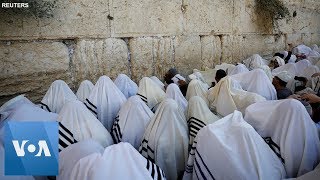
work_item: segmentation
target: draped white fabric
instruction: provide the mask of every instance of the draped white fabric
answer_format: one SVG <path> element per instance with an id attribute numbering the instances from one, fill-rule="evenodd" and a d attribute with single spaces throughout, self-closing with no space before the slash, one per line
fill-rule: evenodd
<path id="1" fill-rule="evenodd" d="M 121 142 L 121 143 L 110 146 L 105 149 L 103 153 L 94 153 L 83 158 L 78 161 L 75 165 L 71 173 L 70 180 L 86 179 L 89 180 L 112 179 L 130 180 L 135 179 L 163 179 L 163 173 L 161 169 L 157 166 L 151 163 L 137 152 L 129 143 L 125 143 Z M 152 169 L 156 172 L 151 173 Z"/>
<path id="2" fill-rule="evenodd" d="M 320 91 L 320 76 L 314 76 L 316 77 L 312 77 L 311 80 L 311 87 L 314 92 L 319 93 Z"/>
<path id="3" fill-rule="evenodd" d="M 114 120 L 122 105 L 126 100 L 125 96 L 123 94 L 112 81 L 109 77 L 105 76 L 101 76 L 98 80 L 89 97 L 86 101 L 85 104 L 90 111 L 98 118 L 107 129 L 110 133 Z"/>
<path id="4" fill-rule="evenodd" d="M 254 127 L 259 134 L 264 138 L 270 138 L 270 140 L 274 142 L 274 150 L 277 155 L 278 153 L 279 158 L 283 160 L 288 177 L 295 177 L 300 176 L 314 169 L 319 162 L 320 158 L 320 144 L 317 130 L 315 124 L 310 117 L 305 108 L 299 101 L 292 99 L 288 99 L 284 100 L 260 102 L 249 106 L 246 110 L 245 120 Z"/>
<path id="5" fill-rule="evenodd" d="M 186 95 L 186 99 L 189 100 L 190 100 L 190 98 L 194 96 L 198 96 L 202 98 L 203 98 L 203 99 L 208 105 L 207 92 L 208 90 L 204 84 L 200 81 L 196 79 L 195 79 L 191 81 L 188 86 Z"/>
<path id="6" fill-rule="evenodd" d="M 250 70 L 258 68 L 262 66 L 267 65 L 266 60 L 263 59 L 260 55 L 256 54 L 253 55 L 248 58 L 244 60 L 243 59 L 243 64 Z"/>
<path id="7" fill-rule="evenodd" d="M 185 112 L 187 108 L 188 104 L 188 102 L 181 92 L 178 86 L 179 85 L 177 85 L 173 83 L 169 84 L 166 90 L 166 98 L 170 98 L 175 100 L 182 109 Z"/>
<path id="8" fill-rule="evenodd" d="M 132 96 L 136 95 L 138 90 L 138 88 L 137 84 L 130 79 L 127 75 L 123 74 L 119 74 L 115 80 L 114 79 L 114 83 L 118 88 L 124 95 L 127 99 Z"/>
<path id="9" fill-rule="evenodd" d="M 264 97 L 268 100 L 276 100 L 277 98 L 277 93 L 272 83 L 270 82 L 268 77 L 263 70 L 259 69 L 257 69 L 244 73 L 242 73 L 231 76 L 230 77 L 234 80 L 238 81 L 243 89 L 249 92 L 257 93 L 258 94 Z"/>
<path id="10" fill-rule="evenodd" d="M 143 156 L 149 159 L 154 162 L 161 167 L 164 171 L 168 179 L 177 179 L 178 176 L 183 173 L 186 163 L 188 155 L 188 127 L 186 119 L 183 112 L 176 102 L 172 99 L 165 99 L 160 105 L 156 112 L 154 116 L 151 120 L 145 132 L 141 146 L 139 150 Z"/>
<path id="11" fill-rule="evenodd" d="M 153 76 L 149 78 L 154 81 L 164 92 L 165 90 L 164 86 L 165 87 L 164 83 L 159 80 L 156 76 Z"/>
<path id="12" fill-rule="evenodd" d="M 249 71 L 245 65 L 240 63 L 229 73 L 227 74 L 229 75 L 233 75 L 246 72 L 250 72 Z"/>
<path id="13" fill-rule="evenodd" d="M 298 47 L 293 48 L 292 52 L 293 54 L 298 55 L 303 54 L 307 56 L 311 53 L 312 49 L 309 47 L 305 45 L 301 44 L 301 45 L 296 46 Z"/>
<path id="14" fill-rule="evenodd" d="M 140 80 L 139 85 L 138 94 L 140 97 L 148 106 L 153 112 L 157 109 L 157 107 L 165 98 L 165 92 L 155 83 L 150 78 L 146 77 L 145 77 Z"/>
<path id="15" fill-rule="evenodd" d="M 92 82 L 88 80 L 83 80 L 85 81 L 82 81 L 77 91 L 76 95 L 79 101 L 80 100 L 81 102 L 85 102 L 85 101 L 89 96 L 94 86 Z"/>
<path id="16" fill-rule="evenodd" d="M 320 164 L 318 164 L 318 165 L 314 170 L 307 173 L 303 175 L 296 178 L 292 178 L 289 180 L 319 180 L 320 174 Z"/>
<path id="17" fill-rule="evenodd" d="M 197 96 L 193 96 L 189 101 L 188 109 L 187 114 L 187 120 L 189 128 L 189 145 L 191 146 L 193 143 L 193 141 L 197 134 L 199 130 L 205 126 L 214 122 L 220 119 L 221 118 L 211 112 L 206 103 L 201 97 Z"/>
<path id="18" fill-rule="evenodd" d="M 304 71 L 307 67 L 312 65 L 309 60 L 305 59 L 304 59 L 302 60 L 301 60 L 295 63 L 295 64 L 297 71 L 297 75 L 300 76 L 302 75 Z"/>
<path id="19" fill-rule="evenodd" d="M 50 112 L 59 113 L 61 109 L 66 102 L 71 101 L 77 100 L 77 98 L 76 96 L 65 82 L 61 80 L 55 80 L 51 85 L 45 95 L 41 101 L 41 107 L 46 110 Z"/>
<path id="20" fill-rule="evenodd" d="M 146 104 L 141 100 L 139 96 L 136 95 L 129 98 L 122 106 L 117 116 L 113 125 L 111 133 L 115 143 L 123 142 L 127 142 L 131 144 L 134 148 L 138 149 L 141 143 L 142 139 L 144 133 L 146 128 L 154 114 Z"/>
<path id="21" fill-rule="evenodd" d="M 281 58 L 277 56 L 273 57 L 272 60 L 276 61 L 278 63 L 279 67 L 284 65 L 285 63 L 284 59 Z"/>
<path id="22" fill-rule="evenodd" d="M 57 176 L 57 180 L 70 180 L 71 178 L 71 173 L 74 167 L 79 160 L 85 157 L 94 153 L 100 153 L 100 154 L 104 152 L 104 148 L 97 142 L 93 140 L 89 139 L 84 141 L 73 144 L 62 150 L 59 154 L 59 175 Z"/>
<path id="23" fill-rule="evenodd" d="M 58 121 L 62 123 L 73 135 L 78 142 L 83 141 L 88 139 L 92 139 L 100 143 L 104 147 L 111 145 L 113 142 L 112 138 L 110 134 L 103 125 L 86 107 L 82 102 L 78 101 L 72 101 L 74 102 L 69 102 L 65 104 L 59 114 Z"/>
<path id="24" fill-rule="evenodd" d="M 306 77 L 309 81 L 310 80 L 312 75 L 316 73 L 319 73 L 320 71 L 318 67 L 316 66 L 311 65 L 309 66 L 308 67 L 304 69 L 303 73 L 301 75 L 302 77 Z"/>
<path id="25" fill-rule="evenodd" d="M 263 179 L 267 180 L 271 179 L 278 180 L 286 177 L 286 172 L 281 162 L 255 130 L 254 128 L 244 121 L 242 114 L 238 111 L 233 111 L 235 112 L 203 128 L 199 131 L 189 157 L 188 164 L 183 180 L 194 179 Z"/>
<path id="26" fill-rule="evenodd" d="M 223 63 L 220 65 L 216 65 L 214 69 L 217 70 L 221 69 L 225 71 L 227 74 L 231 72 L 232 72 L 235 67 L 235 65 L 231 64 Z M 214 75 L 213 79 L 215 77 Z"/>
<path id="27" fill-rule="evenodd" d="M 215 78 L 217 69 L 208 69 L 205 71 L 200 71 L 196 69 L 195 70 L 194 68 L 193 73 L 198 72 L 200 72 L 205 81 L 208 85 L 211 85 L 213 81 L 214 82 L 215 82 Z"/>
<path id="28" fill-rule="evenodd" d="M 266 101 L 266 99 L 258 94 L 245 91 L 241 88 L 241 86 L 239 82 L 231 79 L 232 78 L 228 76 L 218 81 L 220 82 L 208 91 L 208 98 L 209 104 L 210 109 L 215 111 L 223 116 L 233 113 L 234 110 L 238 110 L 244 113 L 246 108 L 250 105 L 254 103 L 262 101 Z"/>

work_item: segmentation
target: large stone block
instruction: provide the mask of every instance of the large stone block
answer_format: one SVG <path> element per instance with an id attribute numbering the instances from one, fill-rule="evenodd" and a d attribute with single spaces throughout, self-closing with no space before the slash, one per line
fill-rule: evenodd
<path id="1" fill-rule="evenodd" d="M 117 77 L 118 74 L 123 73 L 129 75 L 128 47 L 125 41 L 121 39 L 107 38 L 109 39 L 97 40 L 81 40 L 77 43 L 72 60 L 73 72 L 77 86 L 82 80 L 88 79 L 95 83 L 98 78 L 103 75 L 106 75 L 113 79 Z"/>
<path id="2" fill-rule="evenodd" d="M 130 39 L 129 44 L 131 56 L 131 63 L 132 79 L 138 83 L 139 82 L 141 78 L 151 76 L 154 72 L 154 65 L 153 42 L 153 38 L 149 37 L 145 38 L 136 38 Z"/>
<path id="3" fill-rule="evenodd" d="M 202 36 L 201 39 L 201 57 L 202 65 L 201 70 L 204 70 L 208 68 L 213 68 L 216 66 L 214 65 L 220 64 L 221 52 L 222 54 L 221 47 L 221 41 L 219 36 L 215 36 L 209 35 L 211 36 Z"/>
<path id="4" fill-rule="evenodd" d="M 182 10 L 184 13 L 184 17 L 185 31 L 189 34 L 195 34 L 202 35 L 215 34 L 230 33 L 232 32 L 233 14 L 233 0 L 196 0 L 198 1 L 192 0 L 184 0 L 183 3 Z"/>
<path id="5" fill-rule="evenodd" d="M 187 75 L 191 73 L 192 73 L 193 69 L 201 69 L 202 65 L 201 58 L 201 47 L 200 36 L 177 36 L 175 39 L 175 46 L 174 44 L 175 50 L 175 58 L 174 60 L 176 68 L 180 71 L 182 75 Z"/>
<path id="6" fill-rule="evenodd" d="M 52 12 L 52 17 L 42 17 L 28 14 L 24 16 L 23 13 L 14 13 L 4 14 L 0 20 L 0 39 L 8 39 L 8 37 L 15 39 L 28 39 L 41 38 L 45 39 L 68 38 L 82 37 L 105 38 L 110 36 L 110 20 L 108 19 L 109 11 L 109 1 L 101 0 L 81 0 L 77 1 L 71 0 L 56 0 Z M 49 3 L 44 3 L 42 9 L 49 8 Z M 43 0 L 49 2 L 48 0 Z"/>
<path id="7" fill-rule="evenodd" d="M 36 102 L 40 101 L 50 85 L 54 80 L 59 79 L 65 80 L 72 88 L 71 79 L 69 71 L 69 65 L 70 61 L 68 49 L 66 45 L 60 42 L 6 42 L 2 41 L 0 45 L 0 104 L 1 104 L 13 97 L 20 94 L 26 94 L 28 98 Z"/>
<path id="8" fill-rule="evenodd" d="M 149 36 L 161 36 L 175 35 L 181 33 L 183 29 L 183 16 L 181 10 L 182 0 L 173 0 L 169 1 L 165 0 L 130 0 L 132 1 L 124 0 L 118 0 L 114 1 L 110 0 L 110 5 L 112 9 L 112 15 L 115 20 L 111 21 L 112 27 L 112 36 L 117 37 L 126 37 Z"/>

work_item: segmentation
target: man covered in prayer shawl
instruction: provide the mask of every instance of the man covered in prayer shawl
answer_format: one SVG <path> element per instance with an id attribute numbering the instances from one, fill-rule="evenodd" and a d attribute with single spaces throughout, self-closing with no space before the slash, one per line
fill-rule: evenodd
<path id="1" fill-rule="evenodd" d="M 76 95 L 79 101 L 80 100 L 81 102 L 85 102 L 85 101 L 89 96 L 94 86 L 91 81 L 87 80 L 83 80 L 85 81 L 82 81 L 77 91 Z"/>
<path id="2" fill-rule="evenodd" d="M 261 56 L 257 54 L 254 54 L 248 58 L 244 60 L 243 59 L 243 64 L 250 70 L 262 67 L 262 66 L 266 65 L 266 60 L 264 60 Z"/>
<path id="3" fill-rule="evenodd" d="M 113 142 L 112 138 L 110 134 L 103 125 L 86 107 L 82 102 L 78 101 L 73 101 L 71 102 L 67 102 L 63 107 L 58 117 L 58 121 L 64 125 L 73 135 L 78 142 L 83 141 L 88 139 L 92 139 L 98 142 L 104 147 L 111 145 Z"/>
<path id="4" fill-rule="evenodd" d="M 89 97 L 89 98 L 86 99 L 85 104 L 88 109 L 99 119 L 110 133 L 115 118 L 120 109 L 122 105 L 126 100 L 125 96 L 123 94 L 112 81 L 109 77 L 105 76 L 101 76 L 98 80 Z"/>
<path id="5" fill-rule="evenodd" d="M 170 83 L 174 83 L 178 85 L 181 91 L 184 96 L 186 95 L 188 85 L 185 78 L 181 76 L 175 68 L 171 68 L 171 70 L 170 68 L 166 74 L 165 73 L 164 79 L 167 85 L 172 84 Z"/>
<path id="6" fill-rule="evenodd" d="M 297 59 L 295 55 L 291 53 L 293 52 L 290 51 L 284 51 L 276 53 L 275 52 L 274 56 L 277 56 L 281 58 L 286 62 L 284 63 L 295 63 L 296 59 Z"/>
<path id="7" fill-rule="evenodd" d="M 191 81 L 188 86 L 186 97 L 187 100 L 191 100 L 189 99 L 194 96 L 198 96 L 201 97 L 208 105 L 207 93 L 208 89 L 204 86 L 202 82 L 196 79 L 195 79 Z"/>
<path id="8" fill-rule="evenodd" d="M 238 81 L 243 89 L 249 92 L 257 93 L 258 94 L 264 97 L 268 100 L 276 100 L 277 98 L 277 93 L 275 88 L 272 84 L 268 77 L 262 69 L 254 69 L 254 70 L 244 73 L 242 73 L 230 76 L 232 79 Z"/>
<path id="9" fill-rule="evenodd" d="M 294 78 L 288 72 L 284 71 L 274 75 L 272 83 L 274 86 L 277 92 L 277 97 L 280 101 L 280 99 L 285 99 L 291 95 L 293 94 L 291 90 L 286 87 L 287 83 Z"/>
<path id="10" fill-rule="evenodd" d="M 211 112 L 206 103 L 201 97 L 197 96 L 193 96 L 189 101 L 188 109 L 187 114 L 187 120 L 189 128 L 189 147 L 191 147 L 193 143 L 193 141 L 197 134 L 199 130 L 205 126 L 214 122 L 220 119 L 221 118 L 217 116 Z"/>
<path id="11" fill-rule="evenodd" d="M 182 109 L 185 113 L 186 112 L 188 104 L 188 102 L 185 98 L 181 92 L 179 88 L 176 84 L 172 83 L 169 85 L 168 86 L 166 90 L 166 98 L 170 98 L 175 100 Z"/>
<path id="12" fill-rule="evenodd" d="M 274 56 L 271 60 L 269 64 L 269 66 L 272 70 L 273 69 L 277 68 L 286 64 L 285 63 L 284 59 L 282 59 L 282 58 L 278 56 Z"/>
<path id="13" fill-rule="evenodd" d="M 165 98 L 165 92 L 155 83 L 150 79 L 151 78 L 145 77 L 141 79 L 139 83 L 139 87 L 137 95 L 146 103 L 151 110 L 151 111 L 155 112 L 158 106 Z"/>
<path id="14" fill-rule="evenodd" d="M 76 96 L 65 82 L 61 80 L 55 80 L 51 85 L 43 98 L 40 103 L 41 104 L 41 108 L 46 110 L 50 112 L 59 113 L 61 109 L 66 102 L 71 101 L 77 100 L 77 98 Z"/>
<path id="15" fill-rule="evenodd" d="M 125 180 L 140 179 L 160 180 L 165 179 L 165 175 L 163 171 L 156 165 L 139 154 L 139 152 L 135 149 L 128 143 L 121 143 L 110 146 L 105 148 L 104 152 L 100 153 L 101 152 L 94 153 L 82 158 L 77 162 L 73 168 L 68 180 L 76 180 L 83 179 L 90 180 L 113 179 Z"/>
<path id="16" fill-rule="evenodd" d="M 209 106 L 210 110 L 211 110 L 218 113 L 223 116 L 226 116 L 231 113 L 235 110 L 239 110 L 240 112 L 244 113 L 246 108 L 250 105 L 254 103 L 262 101 L 266 101 L 266 99 L 260 95 L 259 95 L 255 93 L 244 91 L 238 81 L 234 80 L 229 76 L 227 76 L 219 81 L 219 83 L 208 91 L 207 96 L 209 102 Z"/>
<path id="17" fill-rule="evenodd" d="M 235 112 L 201 129 L 198 133 L 189 156 L 187 167 L 183 178 L 184 180 L 199 179 L 245 179 L 276 180 L 282 179 L 286 177 L 286 172 L 281 162 L 255 130 L 254 128 L 244 121 L 242 114 L 238 111 L 233 111 Z"/>
<path id="18" fill-rule="evenodd" d="M 122 106 L 114 122 L 111 133 L 113 139 L 115 143 L 123 142 L 127 142 L 131 144 L 134 148 L 138 149 L 141 144 L 142 138 L 144 134 L 146 128 L 154 114 L 146 104 L 142 101 L 140 97 L 136 95 L 129 98 Z"/>
<path id="19" fill-rule="evenodd" d="M 98 153 L 102 154 L 104 150 L 103 146 L 97 142 L 91 139 L 89 139 L 84 141 L 78 142 L 69 146 L 61 151 L 59 154 L 59 174 L 56 179 L 59 180 L 70 180 L 72 171 L 77 162 L 81 159 L 85 157 L 94 153 Z"/>
<path id="20" fill-rule="evenodd" d="M 246 109 L 246 114 L 244 118 L 249 124 L 253 126 L 256 130 L 266 141 L 274 152 L 284 164 L 287 174 L 289 178 L 300 176 L 314 169 L 320 161 L 320 145 L 318 133 L 315 125 L 303 105 L 298 101 L 294 99 L 285 99 L 287 100 L 259 102 L 250 106 Z"/>
<path id="21" fill-rule="evenodd" d="M 114 83 L 118 88 L 124 95 L 127 99 L 132 96 L 136 95 L 138 90 L 138 88 L 137 84 L 130 79 L 127 75 L 123 74 L 119 74 L 115 80 L 114 79 Z"/>
<path id="22" fill-rule="evenodd" d="M 215 77 L 215 82 L 212 82 L 211 88 L 212 87 L 214 87 L 216 83 L 217 83 L 223 78 L 227 76 L 227 73 L 222 69 L 218 69 L 220 70 L 217 70 Z"/>
<path id="23" fill-rule="evenodd" d="M 229 73 L 229 75 L 233 75 L 246 72 L 250 72 L 249 71 L 245 65 L 244 64 L 238 63 L 234 69 Z"/>
<path id="24" fill-rule="evenodd" d="M 151 79 L 164 91 L 165 91 L 165 87 L 164 83 L 159 80 L 156 76 L 153 76 L 149 78 Z"/>
<path id="25" fill-rule="evenodd" d="M 187 122 L 185 116 L 183 112 L 176 102 L 172 99 L 166 99 L 161 103 L 154 116 L 151 120 L 144 134 L 141 146 L 139 150 L 141 154 L 152 162 L 154 162 L 163 169 L 168 179 L 176 179 L 182 175 L 184 170 L 188 155 L 188 127 Z"/>

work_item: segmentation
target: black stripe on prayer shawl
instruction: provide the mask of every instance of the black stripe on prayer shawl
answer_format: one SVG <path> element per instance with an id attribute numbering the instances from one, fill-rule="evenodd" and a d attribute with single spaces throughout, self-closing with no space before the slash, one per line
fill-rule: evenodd
<path id="1" fill-rule="evenodd" d="M 290 60 L 292 53 L 293 52 L 289 51 L 287 57 L 284 59 L 286 63 Z"/>
<path id="2" fill-rule="evenodd" d="M 210 175 L 211 179 L 215 179 L 207 166 L 203 160 L 203 159 L 197 149 L 195 150 L 196 152 L 195 161 L 197 165 L 197 157 L 199 157 L 202 163 L 206 170 Z M 201 173 L 202 173 L 202 169 L 201 171 L 200 166 L 198 167 Z M 205 177 L 204 179 L 206 179 Z"/>
<path id="3" fill-rule="evenodd" d="M 163 171 L 161 170 L 159 166 L 158 166 L 148 159 L 147 160 L 147 165 L 146 167 L 147 169 L 150 173 L 153 179 L 155 179 L 159 180 L 164 179 L 165 176 Z"/>
<path id="4" fill-rule="evenodd" d="M 147 97 L 144 96 L 140 94 L 136 94 L 142 98 L 142 99 L 147 100 Z"/>
<path id="5" fill-rule="evenodd" d="M 97 107 L 86 98 L 86 101 L 95 109 L 97 109 Z"/>
<path id="6" fill-rule="evenodd" d="M 265 141 L 273 151 L 278 157 L 282 162 L 284 165 L 285 163 L 285 162 L 283 158 L 281 157 L 281 153 L 280 148 L 272 139 L 271 137 L 266 137 L 262 139 L 266 140 Z"/>
<path id="7" fill-rule="evenodd" d="M 97 112 L 95 111 L 91 108 L 85 103 L 83 104 L 93 113 L 94 113 L 95 116 L 97 116 Z"/>
<path id="8" fill-rule="evenodd" d="M 73 135 L 60 121 L 59 124 L 59 152 L 63 150 L 63 149 L 76 142 L 74 138 L 73 139 Z"/>
<path id="9" fill-rule="evenodd" d="M 39 103 L 42 105 L 41 108 L 44 109 L 43 107 L 44 107 L 48 110 L 47 111 L 51 112 L 50 108 L 45 104 L 41 102 Z"/>
<path id="10" fill-rule="evenodd" d="M 112 137 L 115 143 L 118 143 L 122 141 L 122 136 L 119 124 L 118 123 L 119 119 L 118 121 L 116 120 L 113 125 L 111 132 Z"/>
<path id="11" fill-rule="evenodd" d="M 318 88 L 318 84 L 320 85 L 319 81 L 320 81 L 320 78 L 319 77 L 317 81 L 314 89 L 314 91 L 319 93 L 320 87 Z M 317 90 L 318 89 L 318 90 Z"/>
<path id="12" fill-rule="evenodd" d="M 192 145 L 191 149 L 189 153 L 189 159 L 192 158 L 194 158 L 196 146 L 197 145 L 197 141 L 194 141 Z M 186 173 L 191 173 L 193 172 L 194 162 L 191 163 L 193 164 L 187 164 L 185 170 Z"/>

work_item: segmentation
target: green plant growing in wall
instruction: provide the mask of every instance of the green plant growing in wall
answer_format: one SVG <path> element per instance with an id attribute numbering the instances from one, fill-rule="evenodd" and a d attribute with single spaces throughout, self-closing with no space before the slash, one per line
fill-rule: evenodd
<path id="1" fill-rule="evenodd" d="M 281 0 L 256 0 L 257 4 L 256 7 L 258 10 L 263 12 L 266 13 L 271 16 L 274 20 L 283 19 L 290 16 L 288 8 L 285 6 Z"/>

